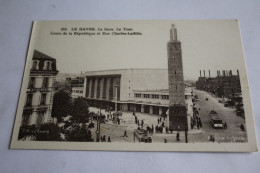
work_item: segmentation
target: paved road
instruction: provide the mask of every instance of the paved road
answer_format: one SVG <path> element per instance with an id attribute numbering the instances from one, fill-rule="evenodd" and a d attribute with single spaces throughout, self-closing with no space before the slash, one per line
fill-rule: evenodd
<path id="1" fill-rule="evenodd" d="M 198 133 L 192 134 L 189 131 L 188 137 L 189 143 L 205 142 L 209 142 L 209 136 L 213 134 L 217 142 L 242 142 L 247 141 L 247 137 L 246 132 L 240 131 L 240 125 L 243 124 L 245 125 L 245 119 L 235 115 L 235 109 L 227 107 L 224 107 L 224 105 L 218 102 L 217 98 L 212 97 L 209 93 L 202 91 L 194 90 L 194 94 L 198 95 L 199 101 L 195 103 L 200 109 L 200 115 L 203 125 L 202 129 L 202 133 Z M 112 142 L 134 142 L 133 135 L 134 129 L 137 129 L 137 125 L 135 124 L 134 117 L 131 112 L 123 112 L 123 116 L 120 117 L 121 121 L 120 125 L 113 124 L 112 121 L 101 125 L 101 135 L 106 135 L 106 140 L 109 135 Z M 218 112 L 219 116 L 223 121 L 227 123 L 228 128 L 226 130 L 220 129 L 215 129 L 209 125 L 209 112 L 213 109 Z M 157 120 L 161 116 L 142 113 L 136 113 L 139 120 L 144 120 L 144 128 L 147 124 L 151 127 L 152 123 L 155 127 L 157 124 Z M 153 142 L 158 142 L 163 143 L 165 138 L 169 143 L 176 143 L 176 134 L 156 134 L 152 134 Z M 92 131 L 93 138 L 96 140 L 95 134 L 96 128 L 96 123 L 94 120 L 95 127 Z M 181 142 L 185 142 L 184 133 L 181 133 L 180 136 Z M 98 108 L 92 108 L 91 106 L 90 111 L 98 112 Z M 127 130 L 128 137 L 122 137 L 124 133 L 124 130 Z M 102 109 L 102 114 L 107 114 Z M 206 96 L 209 100 L 207 101 L 205 100 Z"/>
<path id="2" fill-rule="evenodd" d="M 242 142 L 247 141 L 247 137 L 246 132 L 240 131 L 240 126 L 242 123 L 245 127 L 245 119 L 241 117 L 236 115 L 235 110 L 234 108 L 226 107 L 221 103 L 218 103 L 218 99 L 212 96 L 208 93 L 203 91 L 194 90 L 194 95 L 198 95 L 199 99 L 200 100 L 195 103 L 200 109 L 200 114 L 203 126 L 202 130 L 203 134 L 200 138 L 198 135 L 198 139 L 194 142 L 205 141 L 206 141 L 209 135 L 214 135 L 218 142 Z M 219 116 L 223 121 L 227 123 L 228 128 L 226 130 L 220 129 L 214 129 L 209 123 L 210 118 L 209 117 L 209 113 L 211 110 L 215 110 L 219 115 Z M 207 98 L 210 100 L 206 101 L 206 99 Z"/>

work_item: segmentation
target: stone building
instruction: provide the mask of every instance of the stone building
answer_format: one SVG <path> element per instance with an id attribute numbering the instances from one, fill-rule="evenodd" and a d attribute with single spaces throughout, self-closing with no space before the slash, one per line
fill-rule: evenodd
<path id="1" fill-rule="evenodd" d="M 36 50 L 34 52 L 32 59 L 32 66 L 30 72 L 29 78 L 29 82 L 27 88 L 25 102 L 22 117 L 21 127 L 35 126 L 39 126 L 44 123 L 50 122 L 54 121 L 51 116 L 53 98 L 54 94 L 54 88 L 53 86 L 56 80 L 56 76 L 58 72 L 56 68 L 56 59 L 55 59 Z"/>

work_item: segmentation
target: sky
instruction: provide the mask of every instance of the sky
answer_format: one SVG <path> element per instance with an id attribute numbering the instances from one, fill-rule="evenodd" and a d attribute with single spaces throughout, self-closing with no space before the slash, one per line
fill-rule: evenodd
<path id="1" fill-rule="evenodd" d="M 56 59 L 58 70 L 62 73 L 77 73 L 89 71 L 132 68 L 146 68 L 167 69 L 167 43 L 170 39 L 170 28 L 173 23 L 177 29 L 178 40 L 182 43 L 182 53 L 184 73 L 184 78 L 187 80 L 191 79 L 196 80 L 199 76 L 199 70 L 206 70 L 206 76 L 208 76 L 208 70 L 211 70 L 211 76 L 216 76 L 216 70 L 233 70 L 233 75 L 237 69 L 239 70 L 244 68 L 244 60 L 239 28 L 239 24 L 237 20 L 228 20 L 172 21 L 151 21 L 47 21 L 35 22 L 32 34 L 29 52 L 35 49 Z M 99 33 L 98 28 L 102 29 L 101 35 L 74 35 L 71 28 L 84 28 L 95 28 L 95 33 Z M 110 35 L 102 35 L 105 29 L 115 29 L 118 28 L 123 32 L 124 28 L 133 29 L 129 32 L 135 32 L 142 33 L 142 35 L 111 35 L 113 31 L 107 31 Z M 51 32 L 60 33 L 62 28 L 67 28 L 67 33 L 71 31 L 72 35 L 50 35 Z"/>

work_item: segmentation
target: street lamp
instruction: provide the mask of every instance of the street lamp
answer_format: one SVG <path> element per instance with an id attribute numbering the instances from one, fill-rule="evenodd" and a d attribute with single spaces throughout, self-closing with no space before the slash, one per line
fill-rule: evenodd
<path id="1" fill-rule="evenodd" d="M 115 112 L 118 113 L 118 104 L 117 106 L 118 102 L 118 91 L 119 85 L 114 85 L 114 86 L 116 90 L 115 95 L 116 99 L 115 106 Z"/>
<path id="2" fill-rule="evenodd" d="M 100 111 L 98 116 L 97 117 L 97 124 L 96 137 L 96 142 L 99 142 L 100 138 L 100 124 L 101 112 L 102 106 L 100 106 Z"/>

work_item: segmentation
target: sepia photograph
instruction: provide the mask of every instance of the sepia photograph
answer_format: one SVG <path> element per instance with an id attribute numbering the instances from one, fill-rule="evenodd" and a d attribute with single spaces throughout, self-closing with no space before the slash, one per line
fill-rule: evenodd
<path id="1" fill-rule="evenodd" d="M 131 21 L 96 21 L 35 21 L 32 26 L 31 35 L 20 93 L 10 148 L 15 149 L 49 149 L 72 150 L 101 150 L 124 151 L 176 151 L 229 152 L 256 152 L 257 148 L 253 116 L 238 20 L 221 20 Z"/>

